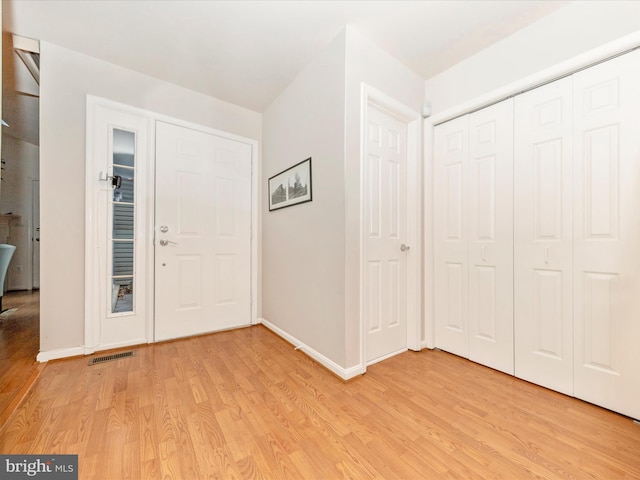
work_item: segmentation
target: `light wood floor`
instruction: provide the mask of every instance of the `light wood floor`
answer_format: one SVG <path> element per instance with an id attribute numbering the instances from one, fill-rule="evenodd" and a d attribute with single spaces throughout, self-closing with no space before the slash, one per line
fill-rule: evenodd
<path id="1" fill-rule="evenodd" d="M 88 367 L 86 357 L 49 363 L 19 408 L 0 432 L 0 453 L 78 453 L 80 479 L 232 479 L 236 478 L 295 479 L 432 479 L 449 478 L 472 479 L 640 479 L 640 427 L 629 419 L 575 399 L 564 396 L 439 351 L 408 352 L 370 367 L 366 375 L 344 383 L 262 326 L 136 348 L 137 356 Z"/>
<path id="2" fill-rule="evenodd" d="M 3 309 L 9 309 L 18 308 L 15 312 L 6 313 L 0 317 L 0 426 L 2 426 L 11 413 L 15 409 L 39 374 L 43 366 L 35 361 L 39 350 L 39 295 L 37 291 L 6 292 L 3 297 Z"/>

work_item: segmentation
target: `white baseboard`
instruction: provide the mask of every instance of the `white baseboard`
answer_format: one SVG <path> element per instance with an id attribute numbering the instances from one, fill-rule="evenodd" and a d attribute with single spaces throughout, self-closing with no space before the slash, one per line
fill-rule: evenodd
<path id="1" fill-rule="evenodd" d="M 295 346 L 295 349 L 301 351 L 319 363 L 342 379 L 347 380 L 358 376 L 365 373 L 366 369 L 360 365 L 348 368 L 342 367 L 320 353 L 303 343 L 299 340 L 283 330 L 261 317 L 258 322 L 288 342 Z"/>
<path id="2" fill-rule="evenodd" d="M 54 350 L 49 351 L 39 352 L 36 358 L 37 361 L 42 363 L 51 360 L 69 357 L 76 356 L 85 356 L 85 349 L 81 346 L 74 347 Z"/>
<path id="3" fill-rule="evenodd" d="M 136 346 L 145 345 L 154 342 L 150 342 L 145 338 L 141 338 L 122 342 L 116 342 L 109 344 L 97 346 L 85 346 L 83 349 L 84 355 L 90 355 L 97 352 L 102 351 Z"/>
<path id="4" fill-rule="evenodd" d="M 50 360 L 58 359 L 76 356 L 83 356 L 90 355 L 99 351 L 129 347 L 134 346 L 144 345 L 148 343 L 146 339 L 135 339 L 137 340 L 115 343 L 98 347 L 94 346 L 81 346 L 54 350 L 50 351 L 40 352 L 36 358 L 38 362 L 46 362 Z"/>

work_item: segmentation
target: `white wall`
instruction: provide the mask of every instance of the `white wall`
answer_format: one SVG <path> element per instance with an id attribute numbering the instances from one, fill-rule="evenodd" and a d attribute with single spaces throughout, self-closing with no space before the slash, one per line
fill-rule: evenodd
<path id="1" fill-rule="evenodd" d="M 41 352 L 84 345 L 84 210 L 86 106 L 86 95 L 91 94 L 253 139 L 261 138 L 261 115 L 256 113 L 150 77 L 41 41 L 40 168 L 41 200 Z"/>
<path id="2" fill-rule="evenodd" d="M 400 102 L 406 106 L 419 112 L 424 98 L 424 79 L 372 43 L 353 28 L 348 27 L 346 46 L 346 101 L 345 116 L 346 120 L 345 135 L 345 187 L 347 194 L 345 206 L 345 286 L 346 292 L 345 315 L 345 365 L 348 368 L 360 363 L 360 316 L 360 228 L 361 194 L 360 190 L 361 152 L 361 86 L 363 82 Z"/>
<path id="3" fill-rule="evenodd" d="M 38 146 L 25 142 L 5 134 L 2 138 L 2 158 L 4 162 L 2 176 L 3 177 L 1 196 L 2 213 L 11 213 L 20 217 L 19 221 L 13 219 L 10 225 L 9 242 L 17 247 L 10 264 L 7 274 L 7 290 L 23 290 L 32 288 L 31 232 L 32 220 L 32 181 L 38 179 L 38 167 L 39 151 Z"/>
<path id="4" fill-rule="evenodd" d="M 345 36 L 343 32 L 307 67 L 269 107 L 263 114 L 263 185 L 267 184 L 268 178 L 307 158 L 312 156 L 312 202 L 268 212 L 268 190 L 263 191 L 262 230 L 262 302 L 263 317 L 269 322 L 339 365 L 344 365 L 344 221 L 345 201 L 344 178 L 344 74 Z"/>
<path id="5" fill-rule="evenodd" d="M 265 319 L 345 369 L 350 369 L 360 364 L 360 280 L 359 276 L 360 240 L 360 172 L 361 86 L 364 82 L 419 111 L 424 96 L 424 80 L 348 26 L 291 84 L 265 112 L 263 118 L 263 184 L 271 176 L 307 157 L 313 157 L 313 202 L 269 213 L 264 192 L 263 225 L 263 312 Z"/>
<path id="6" fill-rule="evenodd" d="M 431 101 L 434 114 L 466 102 L 498 88 L 519 80 L 590 50 L 634 32 L 640 30 L 640 1 L 579 1 L 572 3 L 445 71 L 426 81 L 426 98 Z"/>

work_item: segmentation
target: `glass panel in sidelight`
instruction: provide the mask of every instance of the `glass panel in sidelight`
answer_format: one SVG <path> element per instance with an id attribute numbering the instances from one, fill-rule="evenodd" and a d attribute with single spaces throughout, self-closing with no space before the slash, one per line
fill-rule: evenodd
<path id="1" fill-rule="evenodd" d="M 112 239 L 134 239 L 134 205 L 113 203 L 113 230 Z"/>
<path id="2" fill-rule="evenodd" d="M 112 276 L 126 276 L 133 275 L 134 255 L 134 243 L 131 241 L 113 241 L 113 267 Z"/>
<path id="3" fill-rule="evenodd" d="M 112 306 L 111 313 L 121 313 L 133 311 L 133 277 L 129 277 L 127 278 L 114 278 L 112 282 Z"/>

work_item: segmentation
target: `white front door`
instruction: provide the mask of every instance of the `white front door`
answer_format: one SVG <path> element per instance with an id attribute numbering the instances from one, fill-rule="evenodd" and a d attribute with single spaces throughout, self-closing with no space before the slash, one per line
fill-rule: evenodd
<path id="1" fill-rule="evenodd" d="M 407 349 L 407 257 L 412 254 L 410 247 L 417 249 L 417 245 L 407 245 L 407 125 L 389 114 L 370 104 L 367 110 L 365 171 L 365 246 L 364 317 L 366 321 L 366 362 L 370 363 Z"/>
<path id="2" fill-rule="evenodd" d="M 251 219 L 252 209 L 251 188 L 252 148 L 250 144 L 162 122 L 156 122 L 155 310 L 155 340 L 165 340 L 251 324 Z"/>

